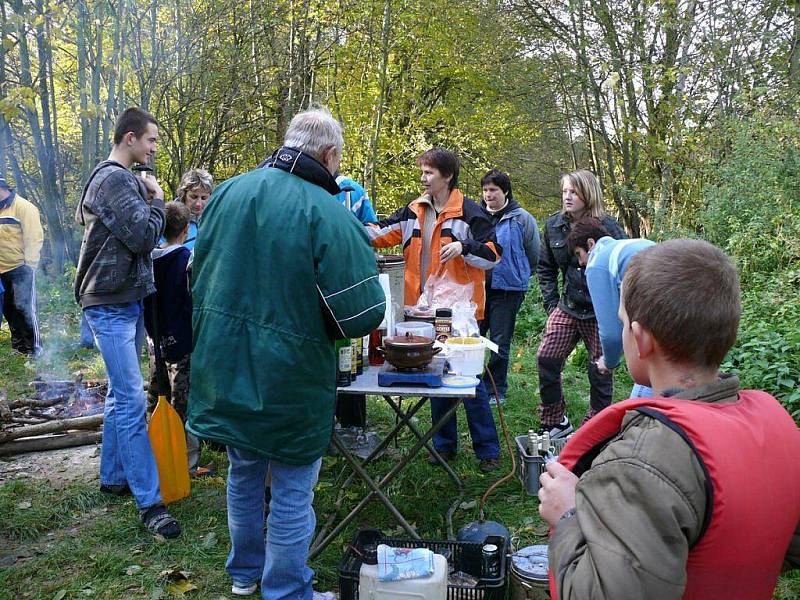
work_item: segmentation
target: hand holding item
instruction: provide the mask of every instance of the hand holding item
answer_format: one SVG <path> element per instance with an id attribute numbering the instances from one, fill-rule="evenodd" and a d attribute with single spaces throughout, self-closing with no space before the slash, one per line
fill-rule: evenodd
<path id="1" fill-rule="evenodd" d="M 540 501 L 539 511 L 542 517 L 551 527 L 555 527 L 561 516 L 567 511 L 575 507 L 576 503 L 575 489 L 578 479 L 571 471 L 556 461 L 546 462 L 546 472 L 539 477 L 541 486 L 538 493 L 538 497 Z"/>
<path id="2" fill-rule="evenodd" d="M 444 264 L 457 257 L 461 255 L 463 251 L 463 246 L 461 242 L 457 241 L 445 245 L 441 248 L 440 253 L 440 263 Z"/>
<path id="3" fill-rule="evenodd" d="M 149 199 L 153 200 L 154 198 L 163 199 L 164 193 L 162 189 L 159 185 L 154 177 L 147 176 L 146 171 L 142 171 L 141 174 L 143 181 L 144 185 L 148 192 Z"/>
<path id="4" fill-rule="evenodd" d="M 612 369 L 607 368 L 604 360 L 604 356 L 601 355 L 595 362 L 596 367 L 601 374 L 606 375 L 612 372 Z"/>

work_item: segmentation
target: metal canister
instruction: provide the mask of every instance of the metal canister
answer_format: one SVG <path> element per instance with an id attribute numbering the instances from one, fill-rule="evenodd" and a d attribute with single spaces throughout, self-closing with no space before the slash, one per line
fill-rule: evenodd
<path id="1" fill-rule="evenodd" d="M 392 309 L 394 316 L 394 323 L 398 323 L 404 321 L 404 289 L 405 281 L 404 277 L 405 269 L 405 263 L 403 255 L 381 254 L 376 254 L 376 257 L 379 273 L 384 274 L 388 274 L 390 291 L 391 297 Z"/>
<path id="2" fill-rule="evenodd" d="M 497 545 L 493 544 L 485 544 L 482 548 L 481 558 L 482 562 L 482 577 L 495 578 L 500 576 L 500 551 Z"/>

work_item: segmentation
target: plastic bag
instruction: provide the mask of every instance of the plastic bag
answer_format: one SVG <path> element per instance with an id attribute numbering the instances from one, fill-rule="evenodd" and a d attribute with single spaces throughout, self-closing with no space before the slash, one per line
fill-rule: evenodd
<path id="1" fill-rule="evenodd" d="M 440 308 L 453 308 L 458 302 L 471 302 L 474 286 L 472 282 L 465 284 L 456 282 L 443 265 L 427 279 L 422 293 L 415 307 L 416 311 L 423 312 Z"/>
<path id="2" fill-rule="evenodd" d="M 452 337 L 473 337 L 479 335 L 479 328 L 476 316 L 477 305 L 471 301 L 459 301 L 452 306 Z"/>

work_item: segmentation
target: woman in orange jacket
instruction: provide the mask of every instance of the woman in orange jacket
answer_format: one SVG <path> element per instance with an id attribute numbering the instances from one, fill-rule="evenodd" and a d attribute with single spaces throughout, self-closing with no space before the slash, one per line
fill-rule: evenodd
<path id="1" fill-rule="evenodd" d="M 421 180 L 425 193 L 387 218 L 367 228 L 374 247 L 381 248 L 402 245 L 405 262 L 404 305 L 414 306 L 424 289 L 427 278 L 437 273 L 441 267 L 456 283 L 473 284 L 472 300 L 476 305 L 476 319 L 483 319 L 485 294 L 484 285 L 484 272 L 500 262 L 501 249 L 496 240 L 494 227 L 488 217 L 476 203 L 466 197 L 457 187 L 460 164 L 456 153 L 440 148 L 434 148 L 421 155 L 417 161 L 421 169 Z M 465 398 L 464 403 L 475 453 L 480 461 L 480 468 L 486 472 L 499 468 L 499 442 L 491 410 L 486 399 Z M 452 460 L 456 455 L 458 434 L 454 415 L 433 438 L 436 449 L 446 460 Z M 451 401 L 439 398 L 431 398 L 432 418 L 435 424 L 447 411 Z"/>

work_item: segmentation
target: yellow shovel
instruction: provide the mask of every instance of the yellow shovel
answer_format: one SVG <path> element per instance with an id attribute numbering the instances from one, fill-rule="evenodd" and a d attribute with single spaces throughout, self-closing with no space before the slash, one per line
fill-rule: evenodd
<path id="1" fill-rule="evenodd" d="M 158 333 L 155 300 L 150 296 L 154 329 L 154 340 L 155 358 L 159 391 L 157 404 L 150 421 L 148 432 L 152 448 L 156 461 L 159 475 L 161 496 L 164 503 L 170 503 L 186 497 L 190 494 L 190 483 L 185 429 L 179 415 L 168 401 L 163 391 L 168 388 L 166 382 L 167 378 L 161 358 L 160 337 Z"/>

